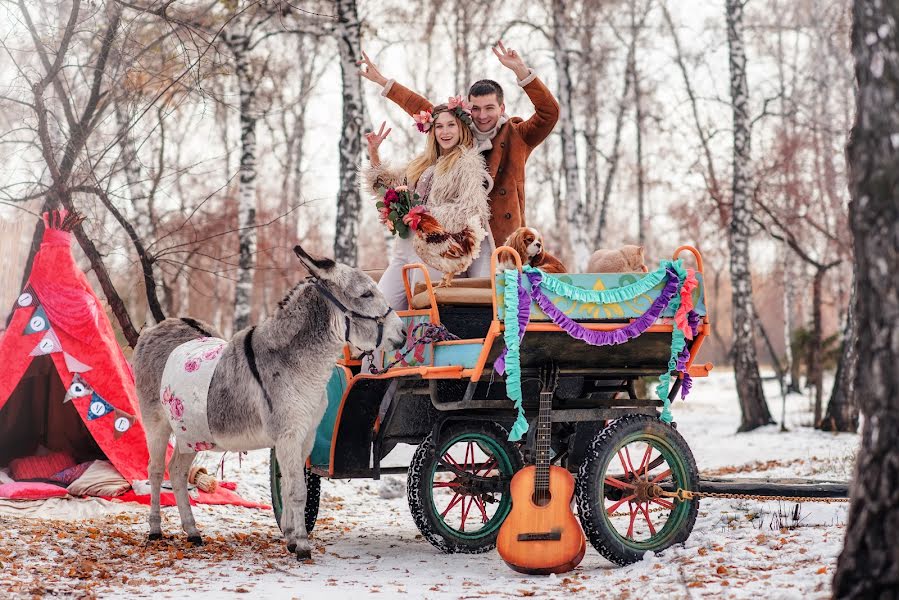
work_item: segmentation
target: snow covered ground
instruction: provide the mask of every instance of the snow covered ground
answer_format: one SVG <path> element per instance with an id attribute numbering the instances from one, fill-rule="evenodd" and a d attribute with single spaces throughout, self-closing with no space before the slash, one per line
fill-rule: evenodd
<path id="1" fill-rule="evenodd" d="M 564 576 L 537 577 L 520 575 L 507 568 L 495 552 L 482 555 L 442 555 L 420 536 L 408 511 L 404 493 L 387 500 L 379 492 L 400 487 L 404 479 L 389 476 L 383 481 L 323 481 L 321 510 L 313 537 L 313 560 L 300 564 L 287 555 L 271 512 L 233 507 L 195 507 L 194 512 L 207 544 L 200 548 L 188 547 L 180 530 L 176 508 L 163 509 L 164 530 L 175 537 L 147 546 L 146 507 L 79 520 L 0 516 L 0 594 L 16 597 L 54 595 L 83 597 L 224 598 L 333 598 L 388 597 L 433 598 L 528 597 L 639 598 L 650 592 L 669 598 L 827 598 L 837 555 L 841 549 L 846 517 L 846 504 L 802 504 L 794 514 L 795 505 L 732 500 L 703 500 L 695 529 L 686 544 L 627 567 L 615 567 L 590 548 L 578 569 Z M 696 381 L 689 401 L 674 404 L 675 418 L 703 473 L 718 476 L 759 476 L 849 479 L 858 436 L 822 433 L 811 429 L 808 400 L 800 395 L 788 398 L 786 434 L 777 425 L 738 435 L 739 412 L 732 373 L 716 370 L 710 379 Z M 234 457 L 226 462 L 226 478 L 238 481 L 238 492 L 250 499 L 268 501 L 268 452 L 255 452 L 238 462 Z M 780 401 L 775 383 L 765 383 L 772 413 L 780 415 Z M 411 456 L 412 448 L 399 447 L 391 459 L 397 464 Z"/>

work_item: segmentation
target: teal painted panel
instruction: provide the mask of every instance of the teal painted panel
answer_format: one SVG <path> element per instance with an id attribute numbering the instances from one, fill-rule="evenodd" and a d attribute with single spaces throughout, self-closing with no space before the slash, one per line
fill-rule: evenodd
<path id="1" fill-rule="evenodd" d="M 483 346 L 481 343 L 438 345 L 435 348 L 434 366 L 461 366 L 464 368 L 474 368 Z"/>
<path id="2" fill-rule="evenodd" d="M 310 456 L 310 461 L 312 465 L 325 468 L 329 467 L 331 442 L 335 424 L 343 396 L 347 386 L 347 380 L 343 368 L 335 366 L 326 387 L 328 404 L 323 417 L 316 431 L 314 446 Z"/>
<path id="3" fill-rule="evenodd" d="M 401 317 L 406 330 L 406 345 L 400 350 L 390 353 L 376 353 L 377 366 L 382 369 L 386 364 L 398 359 L 408 348 L 413 337 L 413 331 L 418 324 L 423 323 L 430 323 L 430 316 L 426 315 L 419 315 L 421 316 Z M 395 367 L 426 366 L 433 365 L 434 349 L 432 344 L 419 345 L 414 351 L 412 351 Z"/>
<path id="4" fill-rule="evenodd" d="M 643 314 L 666 286 L 663 280 L 648 292 L 632 300 L 620 303 L 598 304 L 577 302 L 557 295 L 544 288 L 544 292 L 566 315 L 575 320 L 605 320 L 637 318 Z M 606 273 L 602 274 L 557 274 L 551 275 L 566 283 L 588 290 L 605 290 L 624 287 L 642 279 L 647 274 L 639 273 Z M 696 273 L 698 284 L 693 293 L 694 309 L 700 315 L 706 315 L 706 308 L 704 304 L 704 282 L 702 274 Z M 504 295 L 505 287 L 503 274 L 498 274 L 496 282 L 497 290 L 497 313 L 500 320 L 504 319 Z M 531 307 L 531 321 L 550 321 L 533 301 Z M 662 317 L 673 317 L 675 310 L 669 307 L 662 313 Z M 530 290 L 530 284 L 526 276 L 522 278 L 526 288 Z"/>

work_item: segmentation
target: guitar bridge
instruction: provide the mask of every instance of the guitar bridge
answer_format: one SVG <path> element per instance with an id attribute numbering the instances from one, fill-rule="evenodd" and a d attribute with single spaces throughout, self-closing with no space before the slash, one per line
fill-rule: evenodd
<path id="1" fill-rule="evenodd" d="M 559 527 L 548 532 L 542 532 L 522 533 L 517 536 L 517 540 L 521 542 L 538 541 L 561 541 L 562 531 Z"/>

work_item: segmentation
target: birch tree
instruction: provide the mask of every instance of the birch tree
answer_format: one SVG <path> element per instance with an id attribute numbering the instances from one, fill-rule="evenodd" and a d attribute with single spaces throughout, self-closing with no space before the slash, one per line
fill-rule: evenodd
<path id="1" fill-rule="evenodd" d="M 851 197 L 850 217 L 853 234 L 858 291 L 856 298 L 858 326 L 858 368 L 855 381 L 860 409 L 865 417 L 853 481 L 844 547 L 838 560 L 833 585 L 833 596 L 842 599 L 895 598 L 899 579 L 899 452 L 894 435 L 899 428 L 899 284 L 896 274 L 899 269 L 899 203 L 896 196 L 899 189 L 899 112 L 895 109 L 899 102 L 899 3 L 883 0 L 854 0 L 853 7 L 852 45 L 857 83 L 855 120 L 848 146 Z"/>
<path id="2" fill-rule="evenodd" d="M 337 14 L 335 34 L 341 71 L 342 109 L 342 121 L 339 145 L 339 183 L 337 199 L 337 211 L 334 253 L 336 260 L 353 266 L 357 264 L 357 244 L 361 204 L 361 197 L 357 181 L 357 170 L 362 158 L 362 138 L 364 119 L 364 108 L 361 81 L 356 62 L 361 55 L 360 24 L 356 0 L 336 0 Z"/>
<path id="3" fill-rule="evenodd" d="M 744 0 L 725 0 L 729 57 L 731 98 L 733 122 L 732 210 L 730 219 L 728 240 L 732 286 L 732 323 L 734 335 L 733 355 L 736 384 L 741 410 L 741 423 L 738 431 L 748 431 L 773 422 L 763 392 L 755 348 L 753 319 L 755 312 L 753 307 L 749 249 L 751 216 L 750 180 L 751 176 L 751 149 L 748 88 L 746 73 L 746 55 L 743 37 L 743 16 Z"/>

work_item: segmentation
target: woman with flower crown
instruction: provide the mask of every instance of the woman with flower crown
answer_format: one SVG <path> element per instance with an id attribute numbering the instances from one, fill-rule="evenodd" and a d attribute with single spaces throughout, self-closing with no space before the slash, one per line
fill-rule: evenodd
<path id="1" fill-rule="evenodd" d="M 415 115 L 417 129 L 427 135 L 424 151 L 407 164 L 396 166 L 381 161 L 378 149 L 391 130 L 382 125 L 379 131 L 366 134 L 371 164 L 362 170 L 366 189 L 377 196 L 381 220 L 397 236 L 389 264 L 378 285 L 392 307 L 398 310 L 408 308 L 401 270 L 408 263 L 425 262 L 433 280 L 442 277 L 441 285 L 450 285 L 453 276 L 462 273 L 472 277 L 488 276 L 490 257 L 495 245 L 490 233 L 488 195 L 492 183 L 482 156 L 477 150 L 469 125 L 472 118 L 462 97 L 456 97 L 430 111 Z"/>

